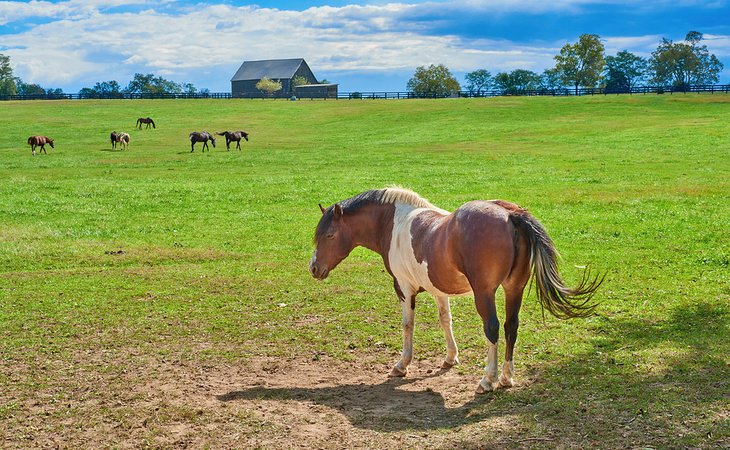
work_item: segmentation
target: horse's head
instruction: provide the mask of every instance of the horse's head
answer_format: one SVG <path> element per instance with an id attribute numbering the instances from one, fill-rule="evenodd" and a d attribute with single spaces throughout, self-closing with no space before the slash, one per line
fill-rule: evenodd
<path id="1" fill-rule="evenodd" d="M 213 136 L 209 134 L 211 142 L 214 148 L 216 147 L 216 140 L 214 136 L 213 138 Z"/>
<path id="2" fill-rule="evenodd" d="M 309 263 L 309 270 L 313 277 L 321 280 L 326 278 L 331 271 L 352 251 L 355 246 L 351 229 L 345 216 L 341 205 L 338 203 L 326 209 L 320 205 L 322 216 L 317 227 L 314 238 L 316 248 Z"/>
<path id="3" fill-rule="evenodd" d="M 49 138 L 47 138 L 47 143 L 52 147 L 50 148 L 55 148 L 54 144 L 54 140 Z"/>

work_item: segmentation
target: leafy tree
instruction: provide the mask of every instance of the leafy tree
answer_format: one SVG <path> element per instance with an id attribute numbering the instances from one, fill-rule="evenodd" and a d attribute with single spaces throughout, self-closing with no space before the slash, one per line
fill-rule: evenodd
<path id="1" fill-rule="evenodd" d="M 531 90 L 536 90 L 540 88 L 540 76 L 533 71 L 521 69 L 518 69 L 508 73 L 504 72 L 498 73 L 494 79 L 497 88 L 506 94 L 516 94 Z"/>
<path id="2" fill-rule="evenodd" d="M 540 76 L 539 84 L 541 89 L 553 91 L 563 88 L 560 71 L 556 68 L 552 68 L 550 69 L 545 69 Z"/>
<path id="3" fill-rule="evenodd" d="M 93 90 L 100 95 L 110 95 L 117 94 L 121 93 L 121 87 L 118 82 L 114 80 L 109 80 L 111 81 L 98 82 L 94 85 Z"/>
<path id="4" fill-rule="evenodd" d="M 466 89 L 471 93 L 475 93 L 478 95 L 490 88 L 492 84 L 493 78 L 490 72 L 484 69 L 479 69 L 475 71 L 470 72 L 465 75 L 465 80 L 467 83 Z"/>
<path id="5" fill-rule="evenodd" d="M 574 86 L 577 95 L 579 86 L 590 87 L 595 87 L 601 77 L 604 65 L 604 47 L 600 40 L 600 36 L 593 34 L 582 34 L 579 38 L 578 42 L 574 44 L 566 44 L 554 58 L 556 62 L 556 68 L 561 74 L 561 81 L 566 85 Z"/>
<path id="6" fill-rule="evenodd" d="M 453 76 L 448 68 L 442 64 L 436 66 L 432 64 L 429 67 L 421 66 L 416 69 L 414 74 L 407 84 L 407 89 L 420 97 L 446 97 L 456 93 L 461 89 L 459 83 Z"/>
<path id="7" fill-rule="evenodd" d="M 630 52 L 624 50 L 617 53 L 616 56 L 607 56 L 605 59 L 606 66 L 604 72 L 606 89 L 621 91 L 630 91 L 631 88 L 646 79 L 648 64 L 647 60 Z"/>
<path id="8" fill-rule="evenodd" d="M 292 77 L 291 86 L 292 92 L 298 86 L 310 84 L 309 80 L 306 77 L 297 75 L 299 76 Z"/>
<path id="9" fill-rule="evenodd" d="M 675 43 L 668 39 L 664 38 L 658 48 L 653 52 L 649 62 L 650 69 L 653 74 L 652 82 L 659 84 L 670 84 L 674 86 L 684 86 L 692 84 L 708 84 L 717 83 L 719 79 L 719 73 L 723 70 L 724 66 L 714 54 L 710 54 L 706 45 L 698 45 L 703 38 L 702 32 L 690 31 L 686 36 L 684 42 Z"/>
<path id="10" fill-rule="evenodd" d="M 196 94 L 198 91 L 196 87 L 191 83 L 182 83 L 181 87 L 184 93 L 192 95 L 192 94 Z"/>
<path id="11" fill-rule="evenodd" d="M 280 91 L 282 89 L 282 85 L 281 81 L 277 80 L 273 80 L 267 77 L 264 77 L 258 81 L 255 86 L 258 89 L 264 92 L 268 95 L 271 96 L 276 92 Z"/>
<path id="12" fill-rule="evenodd" d="M 183 89 L 181 86 L 173 81 L 167 80 L 161 77 L 155 77 L 154 74 L 144 74 L 136 73 L 124 91 L 128 93 L 153 94 L 178 93 L 182 93 Z"/>
<path id="13" fill-rule="evenodd" d="M 18 78 L 16 86 L 16 90 L 18 95 L 24 95 L 28 96 L 33 95 L 46 95 L 46 90 L 38 84 L 30 84 L 26 83 L 19 79 Z"/>
<path id="14" fill-rule="evenodd" d="M 0 95 L 17 95 L 17 88 L 16 79 L 13 75 L 13 70 L 10 64 L 10 57 L 2 54 L 0 54 Z"/>

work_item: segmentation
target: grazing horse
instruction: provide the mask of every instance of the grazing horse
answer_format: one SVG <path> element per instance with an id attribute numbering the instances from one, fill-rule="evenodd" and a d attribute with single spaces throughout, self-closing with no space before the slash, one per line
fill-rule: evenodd
<path id="1" fill-rule="evenodd" d="M 32 150 L 32 155 L 36 155 L 36 147 L 40 147 L 39 152 L 42 151 L 47 154 L 47 152 L 45 148 L 45 144 L 50 144 L 51 148 L 55 148 L 54 145 L 54 140 L 46 136 L 30 136 L 27 141 L 28 145 L 30 145 Z"/>
<path id="2" fill-rule="evenodd" d="M 138 118 L 136 124 L 139 128 L 140 129 L 142 129 L 142 124 L 146 124 L 146 129 L 148 129 L 151 124 L 153 128 L 156 128 L 154 121 L 149 117 L 145 118 Z"/>
<path id="3" fill-rule="evenodd" d="M 191 152 L 195 151 L 194 150 L 194 144 L 197 142 L 203 142 L 202 152 L 204 152 L 207 147 L 209 151 L 210 149 L 207 143 L 210 140 L 215 149 L 216 143 L 215 145 L 216 139 L 208 132 L 204 131 L 202 132 L 190 132 L 189 136 L 191 143 Z"/>
<path id="4" fill-rule="evenodd" d="M 243 131 L 237 131 L 233 132 L 225 131 L 223 132 L 219 132 L 215 135 L 225 136 L 227 150 L 230 150 L 230 143 L 234 141 L 237 143 L 236 148 L 241 151 L 240 142 L 242 138 L 248 141 L 249 134 Z"/>
<path id="5" fill-rule="evenodd" d="M 118 133 L 114 130 L 110 135 L 111 145 L 112 143 L 112 149 L 116 149 L 116 145 L 118 142 L 123 149 L 127 149 L 129 145 L 131 139 L 129 134 L 122 132 Z"/>
<path id="6" fill-rule="evenodd" d="M 412 347 L 415 301 L 418 293 L 427 291 L 435 297 L 439 312 L 439 320 L 447 341 L 447 353 L 442 368 L 447 369 L 458 363 L 458 349 L 453 337 L 449 295 L 473 294 L 476 308 L 482 320 L 488 346 L 485 374 L 477 386 L 476 393 L 483 393 L 501 387 L 512 387 L 514 370 L 513 353 L 517 337 L 518 317 L 524 289 L 530 278 L 534 276 L 537 296 L 543 307 L 558 318 L 583 317 L 593 314 L 596 305 L 590 300 L 604 279 L 589 279 L 589 273 L 585 273 L 579 286 L 568 288 L 562 280 L 557 267 L 558 253 L 543 226 L 528 211 L 513 203 L 501 200 L 468 202 L 451 213 L 436 207 L 413 191 L 397 188 L 368 191 L 325 208 L 320 205 L 322 215 L 314 236 L 316 247 L 309 264 L 310 273 L 317 279 L 324 279 L 357 246 L 362 246 L 381 254 L 387 271 L 394 278 L 394 288 L 401 302 L 403 333 L 403 353 L 388 376 L 405 377 L 413 355 Z M 499 325 L 495 304 L 495 293 L 500 285 L 504 288 L 506 316 L 504 327 L 506 338 L 505 359 L 499 379 L 497 348 Z"/>

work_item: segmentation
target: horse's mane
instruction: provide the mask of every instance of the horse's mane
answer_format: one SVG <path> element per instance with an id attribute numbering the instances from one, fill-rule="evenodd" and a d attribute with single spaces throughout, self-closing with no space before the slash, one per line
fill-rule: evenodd
<path id="1" fill-rule="evenodd" d="M 356 212 L 363 207 L 372 204 L 389 204 L 404 203 L 419 208 L 437 208 L 427 200 L 411 190 L 399 187 L 389 187 L 384 189 L 370 190 L 338 202 L 341 207 L 344 215 L 351 214 Z M 333 218 L 334 214 L 334 204 L 325 210 L 317 228 L 315 232 L 314 241 L 317 242 L 327 229 Z"/>

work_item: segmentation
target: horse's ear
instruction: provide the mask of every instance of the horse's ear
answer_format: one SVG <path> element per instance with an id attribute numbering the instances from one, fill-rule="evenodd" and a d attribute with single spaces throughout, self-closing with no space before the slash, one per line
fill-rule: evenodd
<path id="1" fill-rule="evenodd" d="M 320 204 L 318 204 L 319 207 L 323 215 L 324 215 L 325 211 L 326 213 L 326 208 L 325 208 Z"/>
<path id="2" fill-rule="evenodd" d="M 334 216 L 335 219 L 339 219 L 343 215 L 343 211 L 341 205 L 338 203 L 336 203 L 333 208 Z"/>

